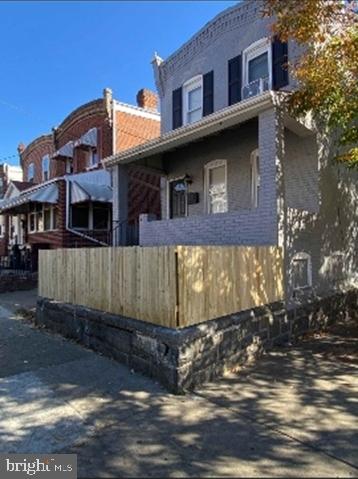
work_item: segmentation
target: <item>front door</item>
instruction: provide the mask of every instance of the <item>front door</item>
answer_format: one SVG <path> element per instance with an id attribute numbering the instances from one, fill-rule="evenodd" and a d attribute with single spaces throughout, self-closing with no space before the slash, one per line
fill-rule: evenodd
<path id="1" fill-rule="evenodd" d="M 178 180 L 174 180 L 169 183 L 169 206 L 170 218 L 186 217 L 186 185 L 183 179 Z"/>

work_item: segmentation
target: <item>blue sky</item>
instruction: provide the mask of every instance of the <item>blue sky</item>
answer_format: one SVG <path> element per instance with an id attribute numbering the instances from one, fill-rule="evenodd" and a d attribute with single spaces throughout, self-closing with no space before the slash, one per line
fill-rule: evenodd
<path id="1" fill-rule="evenodd" d="M 0 3 L 0 162 L 18 164 L 18 158 L 8 158 L 17 153 L 17 145 L 21 140 L 26 144 L 38 136 L 49 131 L 77 106 L 101 96 L 104 87 L 113 88 L 115 98 L 128 103 L 134 103 L 136 92 L 143 87 L 154 88 L 153 74 L 150 62 L 155 51 L 164 58 L 168 56 L 216 14 L 238 2 L 234 1 L 101 1 L 59 2 L 53 1 L 23 2 L 9 1 Z"/>

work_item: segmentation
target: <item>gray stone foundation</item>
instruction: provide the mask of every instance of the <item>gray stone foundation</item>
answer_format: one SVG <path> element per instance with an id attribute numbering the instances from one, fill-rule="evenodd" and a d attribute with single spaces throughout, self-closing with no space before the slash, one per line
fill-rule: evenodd
<path id="1" fill-rule="evenodd" d="M 259 357 L 263 351 L 296 338 L 305 332 L 320 328 L 347 314 L 356 314 L 358 303 L 358 289 L 314 300 L 286 309 L 283 303 L 276 303 L 213 320 L 194 326 L 178 330 L 157 326 L 141 321 L 72 305 L 57 302 L 42 298 L 38 300 L 36 324 L 47 327 L 88 347 L 124 363 L 135 370 L 150 376 L 158 380 L 173 393 L 183 393 L 207 381 L 213 380 L 224 373 Z"/>

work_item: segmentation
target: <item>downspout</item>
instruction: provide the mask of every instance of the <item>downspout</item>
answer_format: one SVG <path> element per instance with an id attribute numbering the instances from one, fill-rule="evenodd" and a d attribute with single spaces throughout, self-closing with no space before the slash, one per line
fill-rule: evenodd
<path id="1" fill-rule="evenodd" d="M 66 186 L 66 220 L 65 224 L 66 230 L 67 231 L 82 238 L 93 242 L 102 246 L 108 246 L 107 244 L 101 241 L 91 237 L 74 229 L 70 228 L 70 223 L 69 219 L 70 215 L 70 196 L 71 192 L 70 183 L 68 176 L 65 176 Z"/>

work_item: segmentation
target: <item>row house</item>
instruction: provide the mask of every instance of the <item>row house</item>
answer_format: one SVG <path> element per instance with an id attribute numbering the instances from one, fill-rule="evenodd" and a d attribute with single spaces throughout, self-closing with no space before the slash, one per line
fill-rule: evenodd
<path id="1" fill-rule="evenodd" d="M 17 182 L 21 182 L 23 177 L 23 173 L 21 167 L 7 164 L 8 163 L 0 164 L 0 204 L 4 197 L 5 193 L 11 181 Z M 5 217 L 0 215 L 0 257 L 4 256 L 7 251 L 7 247 L 9 240 L 16 236 L 17 231 L 13 228 L 9 228 L 9 225 L 6 224 Z"/>
<path id="2" fill-rule="evenodd" d="M 153 61 L 154 73 L 161 104 L 161 136 L 106 159 L 105 166 L 113 170 L 114 201 L 113 208 L 115 221 L 126 222 L 129 199 L 127 194 L 128 172 L 135 165 L 157 173 L 160 179 L 161 214 L 141 214 L 139 240 L 141 245 L 279 245 L 284 249 L 286 290 L 288 298 L 324 291 L 355 281 L 358 261 L 357 236 L 357 174 L 333 163 L 331 141 L 314 126 L 310 118 L 298 119 L 289 115 L 285 107 L 287 95 L 296 87 L 287 65 L 294 62 L 300 55 L 300 49 L 291 41 L 286 43 L 272 37 L 270 31 L 271 19 L 263 18 L 261 13 L 262 1 L 245 0 L 221 13 L 206 25 L 186 43 L 165 60 L 156 55 Z"/>
<path id="3" fill-rule="evenodd" d="M 136 244 L 138 235 L 138 218 L 141 213 L 160 214 L 160 180 L 158 176 L 134 167 L 129 171 L 127 188 L 129 203 L 125 224 L 112 220 L 112 183 L 110 173 L 103 168 L 102 159 L 156 137 L 160 134 L 160 116 L 157 110 L 157 95 L 146 88 L 137 93 L 137 105 L 130 105 L 113 99 L 111 90 L 105 88 L 103 97 L 81 106 L 68 115 L 63 122 L 50 133 L 39 137 L 26 146 L 20 144 L 18 149 L 24 182 L 11 181 L 0 205 L 0 212 L 10 228 L 15 224 L 17 233 L 7 245 L 8 253 L 15 252 L 19 258 L 22 252 L 36 269 L 38 250 L 65 247 L 98 246 L 111 244 L 113 235 L 117 235 L 125 227 L 127 244 Z"/>

